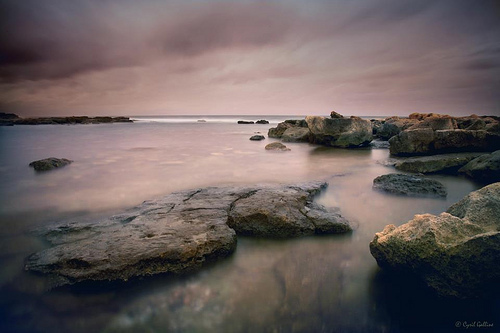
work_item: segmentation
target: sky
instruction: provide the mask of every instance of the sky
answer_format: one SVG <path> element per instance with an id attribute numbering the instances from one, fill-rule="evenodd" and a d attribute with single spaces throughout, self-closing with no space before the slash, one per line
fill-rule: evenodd
<path id="1" fill-rule="evenodd" d="M 500 0 L 315 0 L 235 1 L 186 0 L 172 1 L 148 0 L 0 0 L 0 112 L 13 112 L 22 116 L 101 115 L 194 115 L 225 114 L 328 115 L 333 110 L 345 115 L 407 115 L 413 112 L 433 112 L 454 115 L 500 115 Z"/>

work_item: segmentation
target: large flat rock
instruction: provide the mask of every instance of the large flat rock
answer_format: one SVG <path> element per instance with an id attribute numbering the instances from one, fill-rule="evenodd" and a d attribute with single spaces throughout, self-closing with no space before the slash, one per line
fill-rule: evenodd
<path id="1" fill-rule="evenodd" d="M 471 153 L 462 153 L 446 154 L 427 156 L 421 156 L 404 158 L 398 159 L 395 163 L 395 168 L 402 171 L 420 173 L 456 173 L 458 169 L 484 153 L 477 153 L 473 152 Z"/>
<path id="2" fill-rule="evenodd" d="M 415 215 L 414 219 L 398 227 L 391 225 L 387 225 L 382 232 L 377 233 L 370 245 L 370 250 L 380 267 L 395 271 L 408 272 L 419 277 L 441 295 L 468 298 L 490 296 L 499 292 L 500 266 L 500 183 L 494 183 L 470 194 L 439 215 L 426 214 L 420 215 Z"/>
<path id="3" fill-rule="evenodd" d="M 98 221 L 82 223 L 66 223 L 48 227 L 41 233 L 54 246 L 30 256 L 26 262 L 26 270 L 51 275 L 56 286 L 89 280 L 126 280 L 133 277 L 167 272 L 180 273 L 199 268 L 204 264 L 230 255 L 236 248 L 236 233 L 248 234 L 263 237 L 292 237 L 317 233 L 338 233 L 352 230 L 348 222 L 338 214 L 314 203 L 312 198 L 327 185 L 323 181 L 290 185 L 265 185 L 245 187 L 211 187 L 173 193 L 160 199 L 148 201 L 119 215 Z M 247 232 L 252 229 L 260 232 Z"/>

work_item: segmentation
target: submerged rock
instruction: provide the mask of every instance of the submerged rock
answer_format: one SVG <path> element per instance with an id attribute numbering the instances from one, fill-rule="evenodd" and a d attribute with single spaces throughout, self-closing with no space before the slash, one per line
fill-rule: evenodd
<path id="1" fill-rule="evenodd" d="M 274 142 L 265 146 L 265 149 L 268 150 L 288 151 L 292 150 L 281 143 L 279 142 Z"/>
<path id="2" fill-rule="evenodd" d="M 255 141 L 265 140 L 264 139 L 266 138 L 262 135 L 252 135 L 254 136 L 250 137 L 250 140 Z"/>
<path id="3" fill-rule="evenodd" d="M 482 155 L 472 160 L 465 165 L 460 169 L 459 168 L 459 173 L 463 173 L 472 178 L 484 182 L 496 182 L 500 181 L 500 150 L 498 150 L 490 154 Z"/>
<path id="4" fill-rule="evenodd" d="M 29 166 L 34 168 L 36 172 L 37 171 L 48 171 L 57 168 L 65 166 L 73 162 L 72 160 L 61 158 L 50 157 L 45 159 L 34 161 L 29 164 Z"/>
<path id="5" fill-rule="evenodd" d="M 317 116 L 306 116 L 306 123 L 311 133 L 313 143 L 316 143 L 328 146 L 345 148 L 350 147 L 356 147 L 369 145 L 373 138 L 371 122 L 368 120 L 364 120 L 358 117 L 344 118 L 328 118 Z"/>
<path id="6" fill-rule="evenodd" d="M 383 231 L 376 234 L 370 245 L 370 250 L 380 267 L 395 271 L 408 272 L 417 276 L 423 280 L 440 295 L 467 298 L 490 296 L 500 291 L 498 283 L 500 275 L 500 183 L 494 183 L 470 194 L 438 216 L 430 214 L 415 215 L 414 219 L 399 227 L 392 225 L 386 226 Z"/>
<path id="7" fill-rule="evenodd" d="M 325 187 L 326 183 L 315 182 L 290 185 L 265 185 L 249 187 L 212 187 L 173 193 L 160 199 L 146 202 L 121 214 L 102 220 L 89 223 L 69 223 L 48 227 L 42 234 L 54 246 L 30 256 L 26 261 L 26 270 L 50 275 L 55 285 L 71 284 L 88 280 L 126 280 L 133 277 L 163 273 L 180 273 L 197 269 L 206 263 L 230 255 L 236 248 L 236 233 L 251 234 L 259 236 L 283 238 L 318 233 L 337 233 L 351 230 L 348 222 L 337 213 L 313 203 L 313 197 Z"/>
<path id="8" fill-rule="evenodd" d="M 269 124 L 269 121 L 265 120 L 258 120 L 257 119 L 256 124 Z"/>
<path id="9" fill-rule="evenodd" d="M 399 174 L 387 174 L 375 178 L 373 182 L 373 188 L 391 193 L 412 196 L 428 196 L 447 197 L 447 191 L 443 184 L 435 180 L 419 177 L 413 175 Z"/>
<path id="10" fill-rule="evenodd" d="M 456 153 L 454 154 L 446 154 L 426 156 L 411 157 L 396 161 L 395 168 L 402 171 L 420 173 L 456 173 L 458 169 L 477 157 L 482 155 L 484 153 Z"/>

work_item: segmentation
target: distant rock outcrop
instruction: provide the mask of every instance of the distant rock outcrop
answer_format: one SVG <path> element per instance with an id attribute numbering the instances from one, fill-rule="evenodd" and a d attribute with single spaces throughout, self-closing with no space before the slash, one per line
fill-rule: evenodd
<path id="1" fill-rule="evenodd" d="M 470 194 L 457 203 L 451 206 L 447 211 L 436 216 L 431 214 L 415 215 L 414 219 L 398 227 L 394 225 L 387 225 L 382 232 L 377 233 L 370 245 L 370 250 L 380 267 L 391 271 L 406 272 L 419 277 L 424 281 L 440 295 L 464 298 L 471 298 L 491 296 L 500 291 L 499 282 L 500 276 L 500 183 L 494 183 Z"/>
<path id="2" fill-rule="evenodd" d="M 241 120 L 236 123 L 241 124 L 253 124 L 256 122 L 252 121 L 245 121 Z"/>
<path id="3" fill-rule="evenodd" d="M 14 125 L 65 125 L 88 124 L 117 123 L 129 123 L 134 122 L 128 117 L 123 117 L 121 116 L 117 117 L 97 116 L 99 117 L 77 116 L 71 116 L 69 117 L 51 117 L 29 118 L 15 118 L 8 120 Z"/>
<path id="4" fill-rule="evenodd" d="M 258 120 L 257 119 L 256 124 L 269 124 L 269 121 L 265 120 Z"/>
<path id="5" fill-rule="evenodd" d="M 192 271 L 211 261 L 226 257 L 236 249 L 236 234 L 242 234 L 276 238 L 293 237 L 318 233 L 337 233 L 351 231 L 349 223 L 337 213 L 313 203 L 314 196 L 326 187 L 326 183 L 312 182 L 288 185 L 266 185 L 243 187 L 211 187 L 173 193 L 160 199 L 148 201 L 119 215 L 93 222 L 79 223 L 75 222 L 49 226 L 41 233 L 54 246 L 30 256 L 26 261 L 26 270 L 49 275 L 56 286 L 91 280 L 126 280 L 134 277 L 168 272 L 177 273 Z"/>
<path id="6" fill-rule="evenodd" d="M 375 178 L 373 182 L 373 188 L 395 194 L 414 196 L 425 196 L 446 197 L 447 191 L 443 184 L 435 180 L 419 177 L 413 175 L 399 174 L 387 174 Z"/>
<path id="7" fill-rule="evenodd" d="M 29 164 L 29 166 L 34 168 L 36 172 L 37 171 L 47 171 L 65 166 L 73 162 L 72 160 L 61 158 L 50 157 L 45 159 L 34 161 Z"/>

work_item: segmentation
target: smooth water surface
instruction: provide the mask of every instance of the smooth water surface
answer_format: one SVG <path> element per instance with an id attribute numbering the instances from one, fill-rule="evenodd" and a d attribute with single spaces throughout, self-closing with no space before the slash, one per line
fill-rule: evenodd
<path id="1" fill-rule="evenodd" d="M 419 213 L 439 213 L 479 186 L 463 178 L 448 176 L 429 176 L 444 183 L 449 193 L 447 199 L 412 198 L 389 195 L 372 190 L 372 181 L 377 176 L 396 171 L 383 164 L 389 157 L 388 149 L 362 149 L 352 150 L 327 148 L 301 143 L 285 143 L 292 150 L 287 152 L 265 151 L 264 146 L 275 139 L 256 142 L 248 140 L 256 131 L 265 134 L 279 119 L 268 125 L 237 125 L 238 118 L 208 118 L 202 123 L 192 118 L 143 119 L 135 123 L 67 126 L 61 125 L 0 127 L 0 289 L 0 331 L 31 332 L 354 332 L 456 331 L 455 321 L 493 320 L 499 309 L 498 304 L 449 301 L 439 299 L 418 283 L 406 277 L 389 276 L 378 269 L 368 246 L 374 234 L 388 224 L 403 224 Z M 124 283 L 86 284 L 46 291 L 42 279 L 23 272 L 23 261 L 26 256 L 47 246 L 31 231 L 42 225 L 68 219 L 88 219 L 110 214 L 173 191 L 216 185 L 301 182 L 310 180 L 326 180 L 330 186 L 316 199 L 324 205 L 340 208 L 342 214 L 358 226 L 352 234 L 277 240 L 239 238 L 236 254 L 194 274 L 177 277 L 163 275 L 138 279 Z M 46 173 L 35 173 L 28 165 L 31 161 L 51 156 L 68 158 L 75 161 L 69 166 Z"/>

